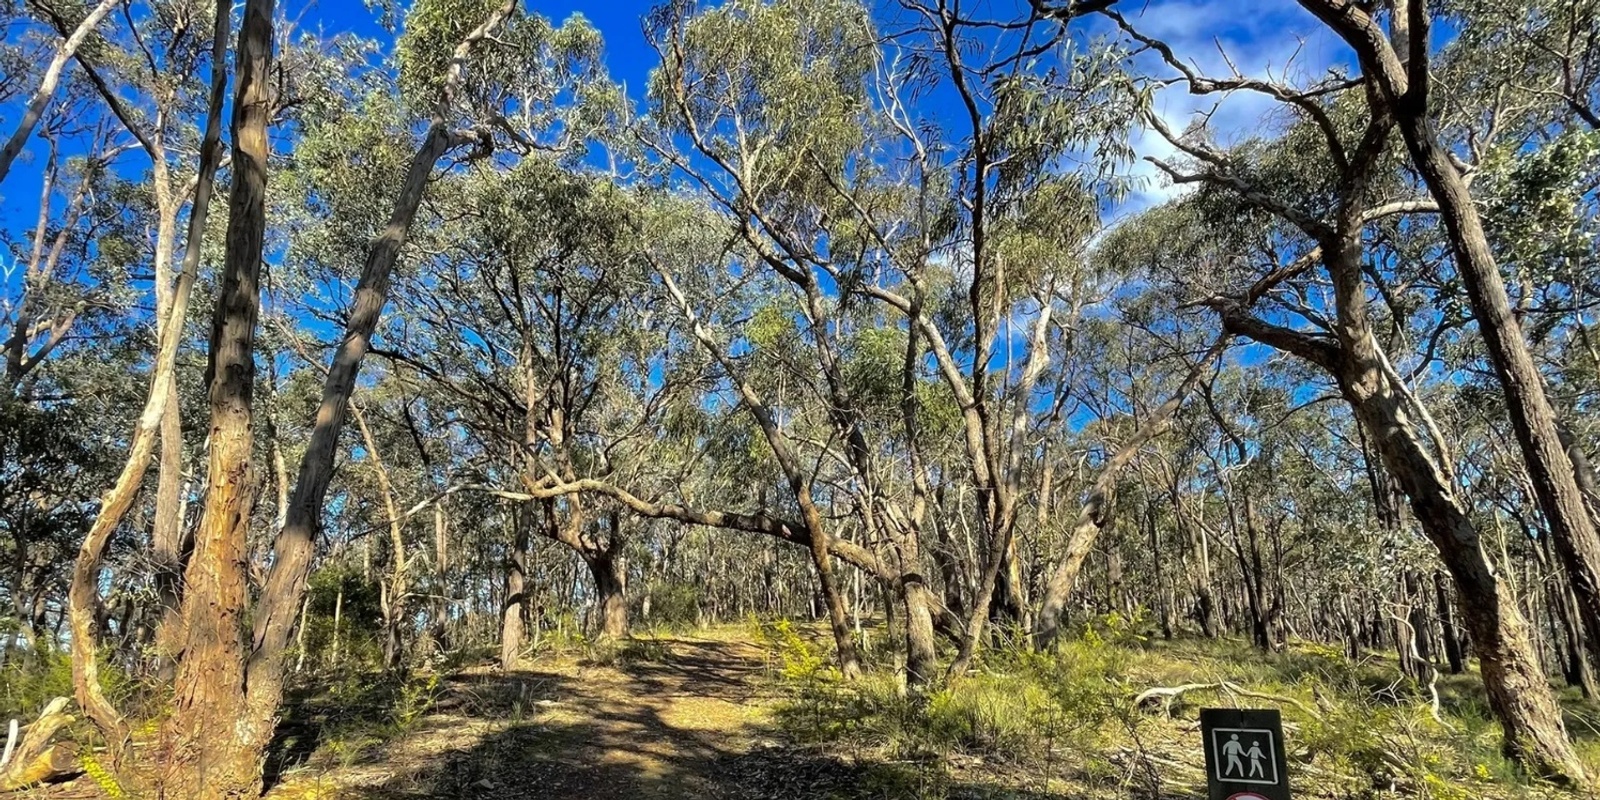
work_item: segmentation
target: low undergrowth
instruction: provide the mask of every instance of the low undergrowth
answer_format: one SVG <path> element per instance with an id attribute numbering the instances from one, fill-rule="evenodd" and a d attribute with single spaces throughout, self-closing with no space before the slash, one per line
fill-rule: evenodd
<path id="1" fill-rule="evenodd" d="M 1141 622 L 1113 616 L 1097 620 L 1045 653 L 1013 648 L 989 650 L 974 673 L 951 680 L 923 695 L 908 694 L 882 662 L 860 682 L 845 683 L 828 663 L 826 645 L 783 622 L 753 625 L 757 639 L 768 651 L 769 675 L 784 693 L 776 717 L 787 734 L 818 749 L 881 765 L 900 790 L 877 792 L 874 797 L 1064 796 L 1078 798 L 1185 798 L 1203 795 L 1205 787 L 1197 719 L 1199 707 L 1277 707 L 1283 714 L 1296 796 L 1332 800 L 1426 799 L 1431 800 L 1500 800 L 1572 797 L 1520 773 L 1499 751 L 1500 737 L 1473 675 L 1441 677 L 1437 713 L 1427 688 L 1397 677 L 1395 662 L 1376 657 L 1353 663 L 1336 650 L 1299 642 L 1278 653 L 1263 653 L 1235 640 L 1154 641 L 1140 634 Z M 1600 711 L 1576 700 L 1568 705 L 1568 722 L 1576 743 L 1592 767 L 1600 767 Z"/>

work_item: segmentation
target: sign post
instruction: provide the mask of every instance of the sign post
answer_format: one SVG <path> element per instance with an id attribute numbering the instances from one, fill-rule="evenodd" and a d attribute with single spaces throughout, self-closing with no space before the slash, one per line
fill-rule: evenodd
<path id="1" fill-rule="evenodd" d="M 1219 709 L 1201 709 L 1200 716 L 1210 800 L 1291 800 L 1287 776 L 1287 765 L 1280 713 L 1275 710 Z"/>

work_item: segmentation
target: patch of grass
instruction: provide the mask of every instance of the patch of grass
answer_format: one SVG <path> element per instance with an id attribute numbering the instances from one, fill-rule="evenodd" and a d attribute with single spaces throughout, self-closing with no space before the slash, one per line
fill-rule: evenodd
<path id="1" fill-rule="evenodd" d="M 667 641 L 655 636 L 646 637 L 629 637 L 612 640 L 599 640 L 588 645 L 585 649 L 584 663 L 594 666 L 618 667 L 639 663 L 658 663 L 668 660 L 672 653 Z"/>
<path id="2" fill-rule="evenodd" d="M 1352 663 L 1339 649 L 1296 642 L 1280 653 L 1262 653 L 1239 639 L 1156 641 L 1142 637 L 1139 619 L 1107 617 L 1079 627 L 1075 636 L 1045 653 L 1008 648 L 985 651 L 979 672 L 951 681 L 923 697 L 907 697 L 891 672 L 879 670 L 856 683 L 844 683 L 825 664 L 819 649 L 783 623 L 751 623 L 752 632 L 769 652 L 769 672 L 785 694 L 775 717 L 781 727 L 797 740 L 884 763 L 921 764 L 914 774 L 955 782 L 975 759 L 985 784 L 1069 789 L 1069 796 L 1093 797 L 1138 787 L 1140 796 L 1168 796 L 1204 790 L 1203 759 L 1195 726 L 1199 707 L 1277 707 L 1283 712 L 1293 772 L 1307 798 L 1427 798 L 1431 800 L 1524 800 L 1570 796 L 1528 778 L 1500 753 L 1500 730 L 1487 709 L 1476 675 L 1440 676 L 1441 712 L 1436 720 L 1427 689 L 1400 678 L 1394 661 L 1375 657 Z M 1589 705 L 1571 705 L 1568 721 L 1581 754 L 1591 766 L 1600 766 L 1600 719 Z M 1137 710 L 1132 699 L 1145 688 L 1224 683 L 1241 688 L 1197 688 L 1171 702 Z"/>
<path id="3" fill-rule="evenodd" d="M 336 675 L 322 691 L 291 703 L 269 757 L 268 775 L 279 775 L 314 756 L 344 767 L 372 759 L 382 746 L 415 730 L 434 707 L 443 692 L 442 676 L 435 672 L 408 674 L 347 671 Z"/>
<path id="4" fill-rule="evenodd" d="M 981 671 L 952 681 L 923 696 L 908 695 L 895 674 L 877 670 L 856 682 L 843 682 L 806 638 L 781 622 L 761 626 L 762 643 L 769 649 L 772 677 L 786 691 L 774 714 L 781 729 L 803 743 L 841 748 L 860 760 L 899 767 L 888 777 L 896 785 L 873 797 L 942 797 L 948 787 L 963 786 L 962 797 L 978 789 L 961 781 L 957 762 L 982 764 L 980 786 L 992 783 L 1015 788 L 1048 783 L 1052 774 L 1067 771 L 1110 784 L 1126 777 L 1104 754 L 1112 746 L 1106 732 L 1125 728 L 1126 706 L 1126 686 L 1118 664 L 1119 650 L 1095 634 L 1067 643 L 1047 655 L 1016 650 L 990 651 Z"/>

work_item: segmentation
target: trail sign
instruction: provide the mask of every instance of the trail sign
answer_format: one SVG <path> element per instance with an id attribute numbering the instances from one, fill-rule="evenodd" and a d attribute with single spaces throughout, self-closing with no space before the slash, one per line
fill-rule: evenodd
<path id="1" fill-rule="evenodd" d="M 1210 800 L 1291 800 L 1287 777 L 1287 766 L 1280 714 L 1277 710 L 1202 709 L 1200 715 Z"/>

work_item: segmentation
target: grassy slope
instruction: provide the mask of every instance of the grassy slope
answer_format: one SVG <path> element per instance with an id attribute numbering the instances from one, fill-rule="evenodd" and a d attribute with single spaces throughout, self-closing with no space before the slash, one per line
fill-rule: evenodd
<path id="1" fill-rule="evenodd" d="M 956 681 L 918 705 L 900 698 L 892 681 L 881 674 L 858 687 L 842 687 L 817 668 L 815 639 L 767 625 L 758 637 L 782 663 L 778 679 L 788 688 L 777 717 L 789 736 L 859 760 L 887 764 L 955 797 L 985 786 L 1007 787 L 1020 796 L 1117 797 L 1192 797 L 1205 791 L 1197 713 L 1201 706 L 1279 707 L 1284 713 L 1295 796 L 1305 798 L 1422 797 L 1461 800 L 1571 796 L 1528 781 L 1500 755 L 1498 727 L 1490 720 L 1476 675 L 1440 676 L 1440 713 L 1435 720 L 1428 689 L 1400 679 L 1395 661 L 1374 655 L 1354 665 L 1335 650 L 1297 643 L 1281 653 L 1263 654 L 1237 640 L 1150 640 L 1114 619 L 1049 654 L 991 653 L 979 673 Z M 1568 725 L 1592 768 L 1600 769 L 1600 710 L 1567 693 Z M 1203 684 L 1171 700 L 1158 696 L 1136 709 L 1134 699 L 1150 688 Z"/>

